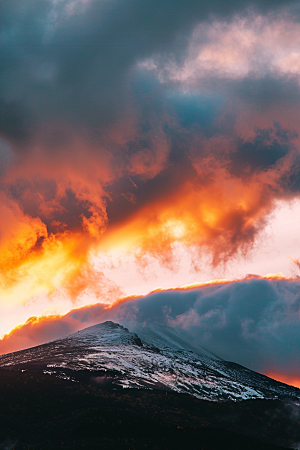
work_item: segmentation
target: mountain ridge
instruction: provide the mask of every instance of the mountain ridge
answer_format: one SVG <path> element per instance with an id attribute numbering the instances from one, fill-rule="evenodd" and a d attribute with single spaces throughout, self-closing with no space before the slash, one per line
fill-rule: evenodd
<path id="1" fill-rule="evenodd" d="M 232 362 L 222 360 L 205 349 L 195 349 L 172 329 L 156 325 L 146 326 L 135 324 L 132 331 L 120 324 L 110 321 L 91 326 L 54 341 L 24 350 L 0 356 L 0 367 L 12 370 L 33 371 L 75 381 L 85 380 L 89 382 L 108 384 L 116 388 L 161 389 L 190 394 L 200 399 L 216 401 L 256 399 L 292 399 L 300 402 L 300 390 L 279 382 Z"/>

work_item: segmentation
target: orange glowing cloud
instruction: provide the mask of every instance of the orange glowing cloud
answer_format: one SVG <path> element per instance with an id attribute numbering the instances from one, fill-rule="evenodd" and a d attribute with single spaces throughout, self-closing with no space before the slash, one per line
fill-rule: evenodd
<path id="1" fill-rule="evenodd" d="M 197 249 L 199 259 L 203 253 L 210 254 L 213 266 L 226 262 L 239 253 L 244 254 L 252 247 L 257 235 L 264 227 L 277 199 L 283 197 L 292 198 L 293 194 L 286 193 L 282 180 L 288 180 L 297 168 L 297 153 L 294 149 L 288 152 L 264 170 L 254 168 L 253 173 L 246 164 L 243 172 L 237 174 L 232 170 L 236 155 L 238 150 L 233 138 L 219 135 L 210 139 L 192 135 L 190 147 L 184 149 L 182 165 L 170 161 L 170 148 L 167 138 L 154 130 L 154 138 L 149 131 L 149 148 L 119 159 L 119 154 L 110 153 L 101 145 L 98 152 L 90 143 L 82 138 L 72 147 L 73 161 L 69 160 L 71 141 L 59 148 L 59 153 L 50 156 L 43 146 L 34 146 L 24 159 L 22 155 L 14 163 L 3 179 L 4 190 L 1 194 L 1 215 L 7 219 L 0 224 L 1 271 L 0 280 L 2 288 L 1 296 L 5 304 L 23 303 L 40 294 L 51 295 L 59 289 L 66 289 L 71 299 L 76 299 L 89 283 L 88 277 L 83 275 L 88 273 L 91 285 L 95 284 L 91 268 L 93 255 L 116 249 L 122 252 L 134 252 L 138 263 L 143 264 L 149 253 L 172 270 L 173 264 L 173 249 L 178 243 L 187 249 Z M 123 139 L 139 140 L 139 130 L 134 128 L 124 133 Z M 269 131 L 271 143 L 277 139 L 274 131 Z M 120 125 L 117 140 L 122 141 L 123 129 Z M 238 131 L 242 134 L 248 130 L 249 126 L 244 129 L 238 124 Z M 255 142 L 255 132 L 248 142 Z M 85 151 L 89 156 L 82 160 Z"/>
<path id="2" fill-rule="evenodd" d="M 266 216 L 273 208 L 273 199 L 268 193 L 268 186 L 277 184 L 273 174 L 265 174 L 261 177 L 255 177 L 245 182 L 229 174 L 226 168 L 219 168 L 215 166 L 215 161 L 204 161 L 200 162 L 195 162 L 198 174 L 191 180 L 187 180 L 183 183 L 169 195 L 162 194 L 160 198 L 143 207 L 129 218 L 118 224 L 109 226 L 105 234 L 100 248 L 109 249 L 113 248 L 126 251 L 135 249 L 137 256 L 141 257 L 148 252 L 167 264 L 172 264 L 172 248 L 175 243 L 180 243 L 187 247 L 198 246 L 200 253 L 203 249 L 212 254 L 214 266 L 226 260 L 240 251 L 245 252 L 251 247 L 257 234 L 265 223 Z M 207 181 L 200 183 L 200 179 L 207 177 Z"/>
<path id="3" fill-rule="evenodd" d="M 16 187 L 20 186 L 20 193 L 14 197 L 7 192 L 0 193 L 0 215 L 6 219 L 0 222 L 0 270 L 1 302 L 5 305 L 24 304 L 38 295 L 51 295 L 63 288 L 71 300 L 75 300 L 84 290 L 89 289 L 99 294 L 99 285 L 104 285 L 101 273 L 94 270 L 90 259 L 90 253 L 95 247 L 106 228 L 107 220 L 103 199 L 103 192 L 99 183 L 85 172 L 71 167 L 65 173 L 62 167 L 54 173 L 50 169 L 47 164 L 41 163 L 36 167 L 30 165 L 32 159 L 28 158 L 21 171 L 20 166 L 13 167 L 6 179 L 6 183 L 13 183 Z M 112 290 L 112 284 L 107 280 L 106 291 Z"/>
<path id="4" fill-rule="evenodd" d="M 20 325 L 16 327 L 8 334 L 3 337 L 0 341 L 1 354 L 12 352 L 41 344 L 67 335 L 82 329 L 85 325 L 88 326 L 94 323 L 97 323 L 97 319 L 106 305 L 99 304 L 91 306 L 85 306 L 84 308 L 77 310 L 71 310 L 67 315 L 54 315 L 38 317 L 32 317 L 27 320 L 25 324 Z"/>
<path id="5" fill-rule="evenodd" d="M 79 152 L 84 151 L 77 141 L 77 147 L 73 148 L 73 161 L 71 165 L 67 160 L 68 149 L 64 147 L 59 155 L 49 158 L 46 153 L 34 148 L 27 156 L 26 160 L 18 159 L 6 175 L 5 180 L 7 188 L 5 192 L 0 192 L 0 215 L 6 219 L 0 222 L 0 282 L 2 303 L 12 305 L 18 303 L 25 303 L 39 294 L 51 295 L 57 290 L 65 288 L 71 299 L 75 299 L 88 285 L 94 286 L 90 260 L 90 251 L 94 248 L 105 230 L 107 223 L 102 186 L 99 182 L 99 177 L 105 181 L 105 155 L 101 155 L 102 165 L 94 164 L 92 158 L 79 164 Z M 10 191 L 11 185 L 15 191 Z"/>
<path id="6" fill-rule="evenodd" d="M 25 249 L 19 235 L 17 245 L 21 247 L 20 254 L 14 254 L 14 261 L 12 262 L 8 251 L 4 252 L 1 258 L 1 282 L 2 288 L 1 297 L 9 304 L 23 303 L 29 300 L 37 294 L 50 294 L 73 278 L 79 275 L 87 262 L 86 257 L 86 250 L 87 246 L 81 235 L 74 235 L 70 236 L 68 234 L 59 236 L 47 236 L 39 247 L 35 250 L 34 245 L 30 247 L 24 256 Z M 12 245 L 11 241 L 8 245 Z"/>
<path id="7" fill-rule="evenodd" d="M 153 172 L 139 164 L 134 166 L 131 158 L 130 174 L 128 188 L 119 187 L 118 197 L 108 191 L 118 180 L 112 170 L 109 156 L 105 160 L 106 151 L 101 152 L 102 166 L 89 148 L 89 161 L 80 166 L 80 161 L 76 160 L 77 148 L 73 149 L 75 158 L 72 164 L 68 164 L 68 148 L 64 149 L 57 160 L 59 166 L 57 170 L 52 167 L 47 156 L 35 149 L 20 166 L 22 159 L 14 164 L 5 178 L 7 190 L 1 194 L 2 214 L 8 219 L 0 224 L 1 270 L 2 301 L 6 304 L 24 303 L 40 294 L 50 295 L 65 288 L 72 301 L 90 285 L 96 286 L 97 273 L 93 274 L 92 255 L 116 249 L 122 252 L 134 252 L 140 264 L 144 264 L 148 253 L 172 270 L 173 264 L 173 249 L 178 243 L 187 249 L 198 248 L 198 256 L 204 252 L 212 256 L 212 265 L 222 264 L 240 252 L 244 254 L 251 248 L 257 235 L 264 227 L 268 214 L 272 211 L 276 198 L 281 196 L 281 178 L 288 177 L 294 162 L 292 154 L 280 160 L 269 169 L 251 174 L 244 178 L 231 173 L 229 153 L 233 144 L 220 137 L 211 141 L 196 139 L 189 153 L 189 162 L 186 168 L 173 167 L 166 162 L 167 144 L 163 141 L 163 160 L 153 163 Z M 215 146 L 221 147 L 224 143 L 225 155 L 223 160 L 209 154 Z M 151 197 L 143 199 L 143 190 L 147 183 L 152 183 L 156 190 Z M 165 170 L 169 170 L 169 186 L 165 190 L 160 188 Z M 203 158 L 197 149 L 198 144 L 205 153 Z M 111 204 L 115 209 L 115 218 L 111 211 Z M 83 149 L 80 145 L 77 157 Z M 108 292 L 112 288 L 108 283 Z"/>

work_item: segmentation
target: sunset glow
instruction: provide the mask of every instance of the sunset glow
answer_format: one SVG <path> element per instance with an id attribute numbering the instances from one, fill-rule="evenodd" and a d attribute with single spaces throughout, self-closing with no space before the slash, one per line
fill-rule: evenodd
<path id="1" fill-rule="evenodd" d="M 300 379 L 299 377 L 295 377 L 282 374 L 278 374 L 270 372 L 269 374 L 268 372 L 264 374 L 277 381 L 300 388 Z"/>

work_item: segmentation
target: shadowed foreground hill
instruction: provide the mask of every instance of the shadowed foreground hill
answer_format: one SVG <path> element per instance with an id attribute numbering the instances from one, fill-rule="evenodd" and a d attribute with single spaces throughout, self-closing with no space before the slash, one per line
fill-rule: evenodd
<path id="1" fill-rule="evenodd" d="M 204 401 L 188 395 L 159 391 L 128 389 L 74 382 L 36 373 L 11 371 L 0 369 L 0 449 L 6 450 L 101 449 L 163 449 L 186 448 L 204 450 L 231 449 L 260 450 L 274 450 L 289 447 L 300 440 L 299 420 L 293 405 L 274 400 L 251 400 L 240 402 L 212 402 Z"/>

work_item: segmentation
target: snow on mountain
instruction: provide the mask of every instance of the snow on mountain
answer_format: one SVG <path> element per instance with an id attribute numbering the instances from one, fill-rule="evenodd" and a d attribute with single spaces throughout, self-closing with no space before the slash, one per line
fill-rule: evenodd
<path id="1" fill-rule="evenodd" d="M 85 329 L 61 339 L 29 349 L 0 356 L 0 367 L 18 370 L 36 371 L 74 380 L 80 379 L 80 374 L 88 372 L 90 379 L 101 382 L 108 381 L 117 387 L 130 388 L 159 388 L 193 395 L 199 398 L 216 401 L 229 399 L 236 400 L 263 398 L 273 399 L 278 398 L 300 399 L 300 390 L 273 380 L 234 363 L 226 362 L 204 349 L 193 347 L 168 327 L 133 325 L 134 333 L 121 325 L 108 321 Z"/>

